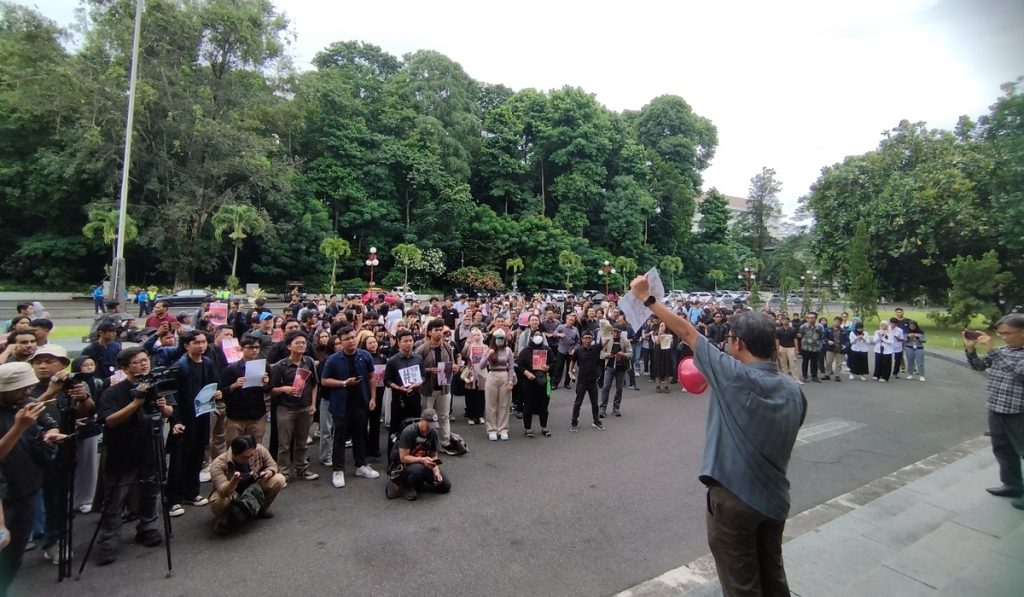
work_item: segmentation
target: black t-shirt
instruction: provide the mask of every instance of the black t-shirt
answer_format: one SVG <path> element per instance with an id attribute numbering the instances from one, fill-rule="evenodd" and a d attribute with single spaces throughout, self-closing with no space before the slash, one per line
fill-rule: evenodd
<path id="1" fill-rule="evenodd" d="M 799 331 L 791 326 L 780 326 L 777 330 L 777 336 L 780 346 L 784 348 L 795 348 L 795 340 Z"/>
<path id="2" fill-rule="evenodd" d="M 56 423 L 45 411 L 37 420 L 35 424 L 26 429 L 8 454 L 0 463 L 0 475 L 7 481 L 4 498 L 11 500 L 25 498 L 34 494 L 42 487 L 47 456 L 47 451 L 42 442 L 43 431 L 56 427 Z M 0 408 L 0 438 L 14 426 L 16 411 L 5 406 Z"/>
<path id="3" fill-rule="evenodd" d="M 144 406 L 135 411 L 129 419 L 114 427 L 104 427 L 104 445 L 106 449 L 106 471 L 111 474 L 155 465 L 151 441 L 150 424 L 144 413 Z M 129 380 L 123 380 L 104 391 L 97 404 L 97 419 L 103 425 L 107 418 L 126 406 L 132 401 L 131 392 L 133 385 Z M 172 394 L 165 398 L 169 405 L 177 406 Z"/>
<path id="4" fill-rule="evenodd" d="M 437 430 L 430 430 L 426 437 L 422 436 L 419 431 L 419 423 L 415 423 L 407 426 L 401 433 L 399 438 L 398 445 L 400 449 L 407 449 L 412 456 L 419 457 L 430 456 L 437 453 L 438 439 L 438 435 Z"/>

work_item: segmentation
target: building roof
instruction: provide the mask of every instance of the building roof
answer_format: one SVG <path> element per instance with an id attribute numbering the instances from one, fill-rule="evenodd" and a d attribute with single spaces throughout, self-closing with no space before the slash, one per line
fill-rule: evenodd
<path id="1" fill-rule="evenodd" d="M 744 212 L 748 210 L 747 202 L 747 198 L 727 195 L 724 195 L 727 201 L 727 207 L 730 211 L 739 212 Z M 706 196 L 706 193 L 702 193 L 698 198 L 698 203 L 703 202 Z"/>

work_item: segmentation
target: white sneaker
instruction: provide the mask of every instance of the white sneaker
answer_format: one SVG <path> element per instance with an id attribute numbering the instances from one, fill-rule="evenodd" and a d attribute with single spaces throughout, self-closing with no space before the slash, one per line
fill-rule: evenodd
<path id="1" fill-rule="evenodd" d="M 854 380 L 854 376 L 855 377 L 853 374 L 849 374 L 849 375 L 848 379 L 850 380 Z"/>
<path id="2" fill-rule="evenodd" d="M 343 488 L 345 485 L 344 471 L 334 471 L 332 475 L 332 483 L 335 488 Z"/>
<path id="3" fill-rule="evenodd" d="M 467 425 L 474 425 L 476 424 L 474 419 L 467 419 Z"/>
<path id="4" fill-rule="evenodd" d="M 168 510 L 169 516 L 174 517 L 178 517 L 184 515 L 185 511 L 183 507 L 179 504 L 173 504 Z"/>
<path id="5" fill-rule="evenodd" d="M 498 434 L 495 432 L 488 432 L 488 439 L 491 441 L 497 441 L 498 439 Z"/>
<path id="6" fill-rule="evenodd" d="M 927 380 L 925 378 L 924 376 L 920 376 L 919 380 L 923 382 Z"/>
<path id="7" fill-rule="evenodd" d="M 867 379 L 865 375 L 861 375 L 860 377 L 861 381 L 866 381 Z"/>
<path id="8" fill-rule="evenodd" d="M 347 440 L 346 439 L 345 446 L 346 448 L 350 448 L 353 446 L 352 441 L 351 439 Z"/>
<path id="9" fill-rule="evenodd" d="M 500 440 L 505 441 L 509 440 L 509 435 L 507 431 L 504 431 L 500 432 Z"/>
<path id="10" fill-rule="evenodd" d="M 84 514 L 89 514 L 92 510 L 92 504 L 90 503 L 86 503 L 88 504 L 84 504 L 79 507 L 79 511 Z"/>
<path id="11" fill-rule="evenodd" d="M 212 477 L 209 468 L 205 468 L 200 471 L 199 476 L 199 481 L 202 483 L 210 482 Z"/>
<path id="12" fill-rule="evenodd" d="M 355 472 L 355 476 L 363 477 L 369 479 L 376 479 L 380 477 L 380 474 L 368 465 L 364 465 L 357 468 Z"/>

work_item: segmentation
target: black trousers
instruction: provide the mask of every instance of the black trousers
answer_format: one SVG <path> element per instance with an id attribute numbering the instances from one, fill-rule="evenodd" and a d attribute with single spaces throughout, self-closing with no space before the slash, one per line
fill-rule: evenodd
<path id="1" fill-rule="evenodd" d="M 171 436 L 167 443 L 167 450 L 170 456 L 166 491 L 169 504 L 178 504 L 187 499 L 191 499 L 200 495 L 199 473 L 202 469 L 206 445 L 209 440 L 209 414 L 195 417 L 193 421 L 185 423 L 185 431 L 179 436 Z"/>
<path id="2" fill-rule="evenodd" d="M 552 372 L 551 383 L 553 390 L 561 385 L 569 388 L 570 382 L 570 374 L 573 355 L 556 352 L 555 368 Z"/>
<path id="3" fill-rule="evenodd" d="M 1022 464 L 1021 460 L 1024 456 L 1024 413 L 1007 414 L 988 411 L 988 424 L 993 453 L 999 466 L 1000 481 L 1005 485 L 1021 488 L 1024 487 L 1024 479 L 1022 479 Z"/>
<path id="4" fill-rule="evenodd" d="M 381 455 L 380 442 L 380 433 L 383 404 L 384 387 L 381 385 L 376 388 L 376 401 L 375 408 L 369 411 L 368 416 L 368 430 L 366 436 L 366 451 L 367 455 L 377 457 Z"/>
<path id="5" fill-rule="evenodd" d="M 418 391 L 408 395 L 402 392 L 392 390 L 392 394 L 389 427 L 390 431 L 396 431 L 401 421 L 407 418 L 418 418 L 421 413 L 421 399 Z"/>
<path id="6" fill-rule="evenodd" d="M 465 388 L 465 398 L 466 406 L 465 415 L 467 419 L 477 420 L 484 418 L 484 408 L 485 398 L 483 389 L 477 389 Z"/>
<path id="7" fill-rule="evenodd" d="M 894 374 L 898 376 L 904 361 L 904 353 L 902 349 L 898 352 L 893 353 L 893 365 L 892 369 Z"/>
<path id="8" fill-rule="evenodd" d="M 0 553 L 0 597 L 6 597 L 8 590 L 16 574 L 22 563 L 25 551 L 25 547 L 29 540 L 36 514 L 36 508 L 35 493 L 31 495 L 18 498 L 4 498 L 3 503 L 5 524 L 10 534 L 11 541 Z"/>
<path id="9" fill-rule="evenodd" d="M 150 530 L 157 530 L 159 511 L 159 490 L 155 465 L 150 465 L 144 467 L 115 472 L 108 471 L 105 475 L 103 481 L 106 499 L 102 513 L 97 544 L 98 551 L 102 555 L 117 555 L 120 544 L 120 537 L 123 521 L 121 514 L 122 506 L 132 491 L 138 491 L 138 502 L 135 513 L 138 517 L 136 528 L 137 533 Z M 169 505 L 175 503 L 168 500 Z"/>
<path id="10" fill-rule="evenodd" d="M 888 380 L 892 372 L 892 354 L 885 354 L 875 353 L 874 368 L 872 375 L 872 377 L 880 379 Z"/>
<path id="11" fill-rule="evenodd" d="M 817 378 L 818 372 L 818 360 L 820 356 L 819 351 L 807 351 L 801 350 L 801 376 L 806 379 L 808 376 L 808 369 L 810 369 L 810 377 Z"/>
<path id="12" fill-rule="evenodd" d="M 420 464 L 405 465 L 404 468 L 394 480 L 396 484 L 402 487 L 410 487 L 420 490 L 424 490 L 442 494 L 448 493 L 451 489 L 451 483 L 450 479 L 443 471 L 441 472 L 442 480 L 440 484 L 435 484 L 434 475 L 433 471 L 424 465 Z"/>
<path id="13" fill-rule="evenodd" d="M 542 386 L 535 380 L 529 380 L 524 377 L 520 381 L 520 385 L 524 385 L 525 402 L 523 416 L 524 430 L 530 430 L 532 426 L 533 415 L 537 415 L 542 428 L 547 428 L 548 422 L 548 409 L 550 401 L 546 384 Z"/>
<path id="14" fill-rule="evenodd" d="M 591 407 L 593 422 L 599 424 L 600 422 L 598 407 L 598 389 L 596 379 L 586 380 L 578 378 L 576 389 L 576 398 L 574 403 L 571 422 L 573 426 L 577 425 L 582 404 L 585 395 L 589 396 Z"/>
<path id="15" fill-rule="evenodd" d="M 332 449 L 333 471 L 344 471 L 345 449 L 345 444 L 348 439 L 352 439 L 352 449 L 354 464 L 356 468 L 366 465 L 366 456 L 367 412 L 366 405 L 360 400 L 354 401 L 349 399 L 345 416 L 333 416 L 334 432 Z"/>
<path id="16" fill-rule="evenodd" d="M 786 597 L 790 595 L 783 563 L 782 542 L 785 520 L 770 519 L 747 505 L 723 486 L 715 485 L 708 488 L 706 520 L 709 546 L 715 561 L 724 596 L 773 596 Z"/>

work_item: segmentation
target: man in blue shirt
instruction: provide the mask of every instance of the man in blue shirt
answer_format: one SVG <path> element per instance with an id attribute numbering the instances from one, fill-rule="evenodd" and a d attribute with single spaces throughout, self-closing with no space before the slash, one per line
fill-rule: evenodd
<path id="1" fill-rule="evenodd" d="M 746 312 L 733 316 L 726 340 L 727 353 L 717 349 L 684 318 L 678 316 L 650 296 L 647 276 L 639 276 L 632 283 L 632 292 L 693 349 L 695 365 L 706 379 L 711 391 L 700 480 L 708 487 L 706 516 L 709 542 L 724 595 L 789 595 L 782 555 L 782 536 L 790 505 L 789 486 L 786 472 L 797 434 L 806 414 L 807 401 L 793 378 L 780 373 L 775 362 L 775 324 L 772 318 L 761 312 Z"/>

